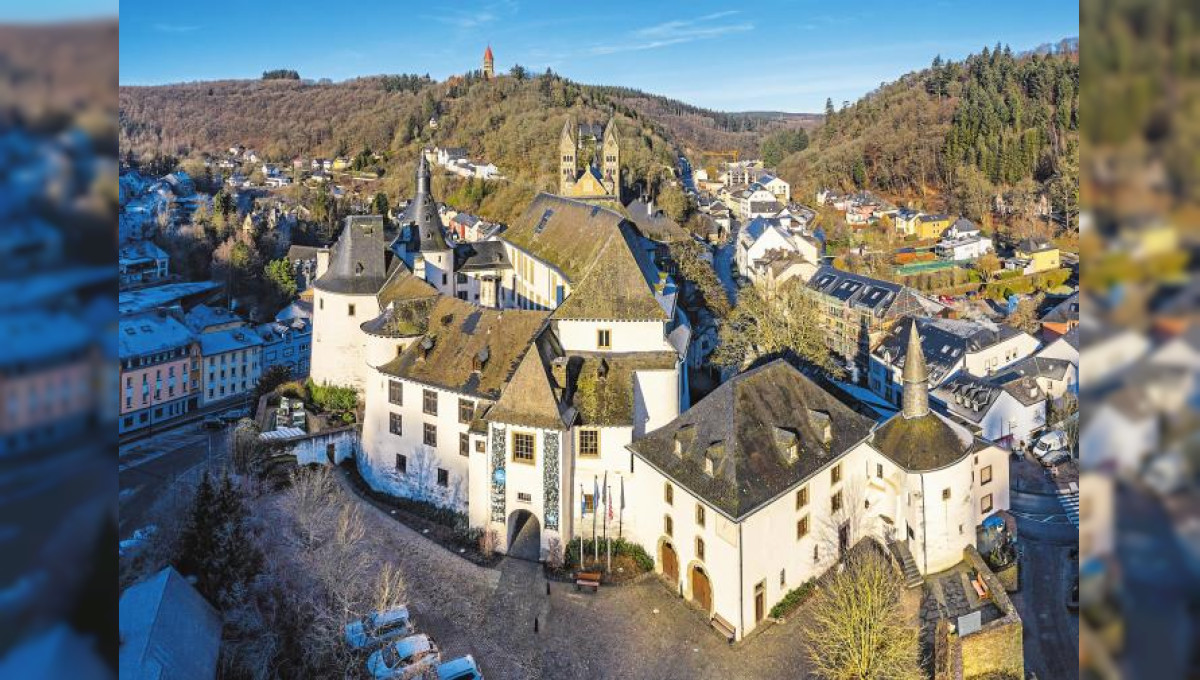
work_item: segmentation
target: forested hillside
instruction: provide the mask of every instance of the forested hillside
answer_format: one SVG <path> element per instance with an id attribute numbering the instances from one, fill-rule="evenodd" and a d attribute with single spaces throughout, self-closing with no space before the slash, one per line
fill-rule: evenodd
<path id="1" fill-rule="evenodd" d="M 931 67 L 884 86 L 838 112 L 828 103 L 826 124 L 811 135 L 810 147 L 787 157 L 780 165 L 780 174 L 792 183 L 795 195 L 810 196 L 819 187 L 874 190 L 897 201 L 931 209 L 948 209 L 979 219 L 992 210 L 996 194 L 1002 195 L 1014 221 L 1032 216 L 1039 195 L 1047 193 L 1056 215 L 1077 216 L 1079 52 L 1067 43 L 1052 53 L 1016 55 L 1007 47 L 987 48 L 959 63 L 935 59 Z"/>
<path id="2" fill-rule="evenodd" d="M 486 184 L 436 180 L 436 188 L 454 196 L 459 207 L 478 210 L 486 216 L 506 221 L 516 215 L 535 191 L 556 188 L 559 133 L 569 113 L 579 122 L 605 122 L 615 112 L 622 140 L 622 157 L 627 187 L 639 181 L 655 189 L 670 172 L 675 155 L 663 127 L 630 106 L 611 89 L 579 85 L 551 73 L 531 77 L 524 73 L 486 81 L 471 73 L 442 84 L 415 75 L 366 77 L 336 84 L 279 79 L 207 82 L 150 87 L 121 87 L 121 152 L 143 158 L 166 155 L 179 158 L 220 153 L 231 145 L 242 144 L 270 160 L 283 161 L 296 156 L 355 156 L 366 150 L 384 154 L 377 168 L 384 174 L 377 187 L 392 195 L 406 195 L 411 189 L 413 164 L 420 147 L 464 146 L 472 159 L 495 163 L 511 181 Z"/>

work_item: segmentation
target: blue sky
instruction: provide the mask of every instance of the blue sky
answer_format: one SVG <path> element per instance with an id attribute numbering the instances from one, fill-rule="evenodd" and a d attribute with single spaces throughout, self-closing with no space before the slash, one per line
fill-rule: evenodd
<path id="1" fill-rule="evenodd" d="M 846 2 L 806 1 L 745 4 L 611 0 L 600 3 L 535 2 L 527 0 L 472 0 L 464 2 L 268 2 L 204 3 L 127 0 L 121 3 L 120 83 L 145 84 L 229 78 L 253 78 L 270 68 L 294 68 L 304 77 L 341 79 L 381 73 L 428 73 L 438 79 L 478 67 L 484 47 L 491 43 L 499 71 L 518 63 L 537 73 L 548 68 L 582 83 L 625 85 L 715 109 L 819 112 L 828 96 L 836 103 L 855 99 L 883 83 L 929 63 L 936 54 L 955 59 L 1000 41 L 1022 50 L 1078 34 L 1078 2 L 1016 0 L 1003 3 L 950 0 L 910 3 L 887 1 Z"/>

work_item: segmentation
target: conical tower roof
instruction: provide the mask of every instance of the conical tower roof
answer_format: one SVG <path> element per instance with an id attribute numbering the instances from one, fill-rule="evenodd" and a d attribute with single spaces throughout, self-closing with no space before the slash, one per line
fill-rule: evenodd
<path id="1" fill-rule="evenodd" d="M 427 158 L 424 153 L 420 153 L 416 174 L 417 191 L 407 217 L 418 226 L 421 253 L 450 250 L 443 233 L 441 222 L 436 203 L 431 194 L 430 187 L 430 170 Z"/>
<path id="2" fill-rule="evenodd" d="M 903 387 L 902 404 L 904 417 L 909 418 L 921 417 L 929 413 L 928 402 L 928 371 L 921 345 L 921 339 L 916 318 L 911 324 L 902 376 Z"/>

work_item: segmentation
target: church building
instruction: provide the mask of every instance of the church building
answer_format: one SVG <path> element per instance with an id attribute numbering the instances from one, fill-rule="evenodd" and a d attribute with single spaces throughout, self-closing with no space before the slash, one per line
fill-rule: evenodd
<path id="1" fill-rule="evenodd" d="M 620 151 L 620 140 L 614 116 L 606 125 L 581 124 L 576 126 L 571 118 L 566 121 L 560 136 L 559 185 L 559 195 L 582 200 L 602 200 L 621 201 Z"/>

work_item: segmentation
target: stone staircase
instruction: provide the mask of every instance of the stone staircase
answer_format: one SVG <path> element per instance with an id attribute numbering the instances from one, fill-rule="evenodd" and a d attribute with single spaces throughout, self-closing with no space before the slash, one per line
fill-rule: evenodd
<path id="1" fill-rule="evenodd" d="M 889 543 L 889 548 L 896 560 L 900 564 L 904 581 L 906 587 L 913 588 L 921 586 L 924 581 L 916 565 L 913 557 L 906 542 L 893 541 Z"/>

